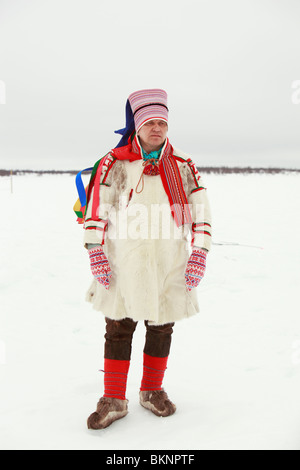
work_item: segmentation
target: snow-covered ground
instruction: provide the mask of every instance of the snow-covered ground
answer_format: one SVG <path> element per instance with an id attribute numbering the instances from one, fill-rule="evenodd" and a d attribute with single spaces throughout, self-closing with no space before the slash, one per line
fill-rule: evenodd
<path id="1" fill-rule="evenodd" d="M 183 320 L 175 325 L 171 353 L 163 386 L 177 406 L 177 412 L 169 418 L 158 418 L 138 404 L 138 393 L 142 370 L 142 352 L 145 332 L 143 323 L 139 324 L 134 336 L 132 358 L 128 381 L 129 415 L 103 431 L 87 430 L 86 421 L 102 393 L 103 368 L 104 321 L 102 314 L 93 310 L 83 299 L 91 279 L 87 254 L 82 245 L 83 229 L 76 223 L 72 208 L 77 197 L 73 176 L 14 176 L 12 194 L 9 177 L 0 178 L 1 215 L 0 358 L 0 449 L 164 449 L 168 450 L 225 449 L 300 449 L 300 361 L 299 268 L 300 262 L 299 175 L 285 174 L 223 175 L 203 174 L 208 191 L 213 215 L 214 244 L 209 255 L 206 276 L 198 288 L 201 313 L 188 320 Z"/>

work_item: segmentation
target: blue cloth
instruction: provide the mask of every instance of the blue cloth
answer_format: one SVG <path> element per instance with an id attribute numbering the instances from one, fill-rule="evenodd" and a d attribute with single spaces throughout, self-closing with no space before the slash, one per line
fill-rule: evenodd
<path id="1" fill-rule="evenodd" d="M 86 204 L 86 193 L 84 185 L 82 179 L 81 174 L 86 171 L 92 171 L 93 169 L 93 167 L 89 167 L 89 168 L 84 169 L 77 173 L 75 180 L 78 193 L 81 205 L 83 208 Z"/>
<path id="2" fill-rule="evenodd" d="M 159 158 L 162 148 L 161 148 L 157 151 L 153 151 L 149 154 L 146 153 L 142 147 L 143 159 L 146 160 L 153 159 L 153 158 L 157 160 Z"/>
<path id="3" fill-rule="evenodd" d="M 126 115 L 126 124 L 125 128 L 114 131 L 116 134 L 120 134 L 123 136 L 116 147 L 116 148 L 125 146 L 128 144 L 128 140 L 131 134 L 135 131 L 135 127 L 134 118 L 129 100 L 127 100 L 126 105 L 125 111 Z"/>

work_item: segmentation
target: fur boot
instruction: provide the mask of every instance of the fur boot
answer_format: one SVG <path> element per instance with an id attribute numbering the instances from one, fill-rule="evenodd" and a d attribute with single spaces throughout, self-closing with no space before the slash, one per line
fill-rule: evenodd
<path id="1" fill-rule="evenodd" d="M 177 407 L 169 399 L 167 393 L 163 390 L 141 391 L 139 392 L 140 404 L 144 407 L 152 411 L 155 415 L 163 417 L 169 416 L 175 413 Z"/>
<path id="2" fill-rule="evenodd" d="M 128 412 L 128 399 L 123 400 L 115 398 L 109 397 L 102 397 L 98 402 L 96 411 L 90 415 L 87 421 L 87 425 L 89 429 L 102 429 L 107 427 L 115 421 L 125 416 Z"/>

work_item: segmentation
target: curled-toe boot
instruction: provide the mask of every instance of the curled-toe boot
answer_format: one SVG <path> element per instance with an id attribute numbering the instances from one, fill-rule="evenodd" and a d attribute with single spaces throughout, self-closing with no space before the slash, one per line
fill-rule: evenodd
<path id="1" fill-rule="evenodd" d="M 169 416 L 175 413 L 176 409 L 175 404 L 170 401 L 166 392 L 162 389 L 163 390 L 139 391 L 140 404 L 154 413 L 155 415 L 163 417 Z"/>
<path id="2" fill-rule="evenodd" d="M 102 397 L 98 402 L 96 411 L 90 415 L 87 421 L 87 425 L 89 429 L 102 429 L 107 427 L 117 420 L 127 415 L 128 411 L 128 401 L 126 398 L 125 400 L 109 397 Z"/>

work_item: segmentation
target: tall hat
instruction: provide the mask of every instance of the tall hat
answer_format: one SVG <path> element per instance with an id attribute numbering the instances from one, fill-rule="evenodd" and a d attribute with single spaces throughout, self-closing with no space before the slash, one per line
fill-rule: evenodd
<path id="1" fill-rule="evenodd" d="M 137 91 L 131 94 L 130 95 L 126 103 L 126 127 L 114 132 L 122 135 L 124 135 L 116 147 L 120 147 L 127 145 L 129 137 L 135 129 L 137 131 L 148 121 L 154 119 L 159 119 L 168 122 L 167 93 L 161 89 L 146 89 Z"/>

